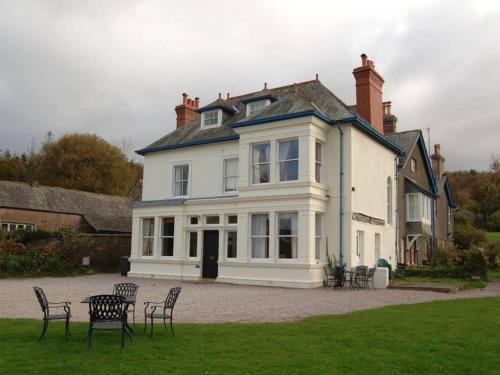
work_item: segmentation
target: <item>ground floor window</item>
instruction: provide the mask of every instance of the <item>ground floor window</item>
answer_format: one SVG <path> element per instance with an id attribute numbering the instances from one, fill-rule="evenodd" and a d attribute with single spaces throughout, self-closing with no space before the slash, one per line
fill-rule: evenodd
<path id="1" fill-rule="evenodd" d="M 154 231 L 154 218 L 143 218 L 142 221 L 142 232 L 141 230 L 142 236 L 142 256 L 152 256 L 153 254 Z"/>
<path id="2" fill-rule="evenodd" d="M 252 258 L 269 258 L 269 216 L 266 214 L 253 214 L 251 217 L 251 238 Z"/>
<path id="3" fill-rule="evenodd" d="M 293 259 L 297 258 L 297 241 L 298 237 L 297 218 L 297 213 L 278 213 L 278 248 L 279 258 L 284 259 Z"/>
<path id="4" fill-rule="evenodd" d="M 236 258 L 237 256 L 237 232 L 235 231 L 228 231 L 227 234 L 226 245 L 227 243 L 227 258 Z"/>
<path id="5" fill-rule="evenodd" d="M 322 215 L 317 213 L 315 215 L 315 258 L 316 260 L 320 260 L 320 256 L 322 244 Z"/>
<path id="6" fill-rule="evenodd" d="M 198 233 L 195 231 L 190 231 L 189 234 L 188 238 L 189 240 L 189 257 L 197 257 L 197 249 L 198 237 Z"/>
<path id="7" fill-rule="evenodd" d="M 161 256 L 173 256 L 174 248 L 174 227 L 175 217 L 162 217 L 161 241 Z"/>
<path id="8" fill-rule="evenodd" d="M 32 230 L 34 229 L 34 225 L 32 224 L 18 223 L 2 223 L 1 225 L 1 229 L 4 231 L 26 230 Z"/>

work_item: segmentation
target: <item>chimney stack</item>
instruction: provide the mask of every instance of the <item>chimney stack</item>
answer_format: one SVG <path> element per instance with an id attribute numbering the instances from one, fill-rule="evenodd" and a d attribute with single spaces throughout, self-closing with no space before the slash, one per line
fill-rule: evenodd
<path id="1" fill-rule="evenodd" d="M 387 101 L 382 103 L 383 109 L 383 126 L 384 134 L 388 134 L 397 132 L 396 131 L 397 117 L 391 113 L 391 108 L 392 104 L 391 101 Z"/>
<path id="2" fill-rule="evenodd" d="M 197 96 L 194 100 L 189 98 L 188 94 L 184 93 L 182 95 L 183 99 L 182 104 L 175 107 L 175 109 L 177 116 L 176 128 L 178 129 L 197 118 L 199 114 L 196 110 L 199 106 L 199 99 Z"/>
<path id="3" fill-rule="evenodd" d="M 431 157 L 432 163 L 432 168 L 437 179 L 439 180 L 444 174 L 444 170 L 445 158 L 441 155 L 440 148 L 440 144 L 435 144 L 434 147 L 434 153 Z"/>
<path id="4" fill-rule="evenodd" d="M 382 101 L 382 88 L 384 81 L 383 77 L 376 71 L 373 61 L 369 60 L 366 54 L 361 54 L 362 65 L 354 69 L 353 73 L 356 83 L 356 106 L 358 114 L 362 117 L 375 129 L 381 133 L 384 133 L 384 127 Z"/>

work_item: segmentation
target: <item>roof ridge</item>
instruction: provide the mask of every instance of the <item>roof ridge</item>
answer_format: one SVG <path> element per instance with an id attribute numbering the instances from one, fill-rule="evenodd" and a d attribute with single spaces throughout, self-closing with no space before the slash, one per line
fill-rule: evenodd
<path id="1" fill-rule="evenodd" d="M 313 80 L 301 81 L 303 82 L 294 83 L 276 87 L 268 88 L 266 89 L 269 91 L 277 90 L 286 88 L 291 87 L 295 85 L 302 85 L 313 82 L 318 81 L 315 79 L 311 79 Z M 249 93 L 239 95 L 230 97 L 230 100 L 237 99 L 247 96 L 250 96 L 258 93 L 264 91 L 264 90 L 265 89 Z"/>

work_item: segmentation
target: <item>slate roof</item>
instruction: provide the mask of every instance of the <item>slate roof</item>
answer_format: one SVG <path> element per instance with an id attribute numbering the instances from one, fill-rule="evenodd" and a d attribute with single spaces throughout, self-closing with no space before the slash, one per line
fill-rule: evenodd
<path id="1" fill-rule="evenodd" d="M 89 224 L 98 232 L 130 233 L 132 217 L 131 214 L 131 199 L 127 197 L 114 196 L 61 188 L 45 186 L 33 186 L 23 183 L 0 180 L 0 207 L 5 207 L 41 211 L 74 214 L 82 215 Z"/>
<path id="2" fill-rule="evenodd" d="M 385 135 L 388 139 L 402 147 L 406 153 L 406 155 L 400 157 L 400 164 L 403 165 L 405 164 L 411 152 L 419 138 L 421 134 L 422 134 L 420 130 L 409 130 L 409 131 L 390 133 Z"/>
<path id="3" fill-rule="evenodd" d="M 203 108 L 208 108 L 222 100 L 226 106 L 230 106 L 235 108 L 239 111 L 233 115 L 224 117 L 222 126 L 209 129 L 201 129 L 199 118 L 191 122 L 159 139 L 143 149 L 136 151 L 140 154 L 163 149 L 182 147 L 189 145 L 200 144 L 212 141 L 236 140 L 240 136 L 231 128 L 240 122 L 252 120 L 256 120 L 308 111 L 315 111 L 334 121 L 355 117 L 353 112 L 318 80 L 312 80 L 295 84 L 264 90 L 226 99 L 219 99 Z M 256 98 L 262 95 L 272 95 L 279 99 L 257 112 L 246 118 L 245 104 L 242 102 L 250 98 Z"/>

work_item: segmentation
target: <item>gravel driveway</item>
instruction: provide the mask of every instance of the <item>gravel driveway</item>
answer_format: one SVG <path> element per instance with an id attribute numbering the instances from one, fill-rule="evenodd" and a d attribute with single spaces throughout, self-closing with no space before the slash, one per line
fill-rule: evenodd
<path id="1" fill-rule="evenodd" d="M 330 289 L 294 289 L 271 287 L 242 286 L 218 283 L 193 283 L 154 279 L 124 278 L 114 274 L 101 274 L 97 275 L 59 278 L 15 279 L 0 279 L 0 318 L 41 318 L 41 311 L 31 286 L 40 286 L 45 290 L 49 301 L 72 301 L 72 320 L 81 321 L 88 321 L 88 305 L 79 303 L 83 298 L 90 295 L 111 293 L 115 283 L 129 281 L 137 283 L 139 287 L 136 315 L 136 321 L 140 322 L 144 319 L 143 312 L 143 301 L 148 300 L 158 301 L 163 299 L 170 288 L 174 286 L 181 286 L 182 290 L 175 311 L 175 321 L 207 323 L 222 322 L 271 322 L 295 320 L 314 315 L 329 314 L 337 314 L 398 304 L 408 304 L 428 301 L 491 296 L 500 296 L 500 283 L 491 283 L 485 290 L 474 290 L 450 294 L 431 292 L 396 290 L 376 290 L 334 291 Z"/>

